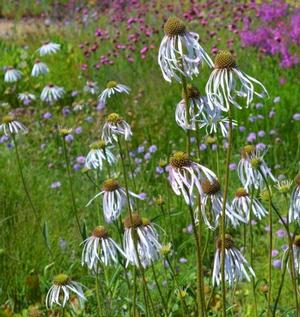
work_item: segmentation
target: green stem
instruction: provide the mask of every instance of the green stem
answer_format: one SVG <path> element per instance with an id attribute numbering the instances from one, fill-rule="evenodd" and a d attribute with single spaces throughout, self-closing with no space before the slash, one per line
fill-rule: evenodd
<path id="1" fill-rule="evenodd" d="M 163 308 L 165 312 L 165 316 L 168 316 L 168 311 L 167 304 L 165 302 L 164 297 L 161 290 L 156 274 L 155 269 L 153 264 L 151 264 L 152 271 L 154 279 L 155 282 L 161 299 L 163 306 Z"/>
<path id="2" fill-rule="evenodd" d="M 186 109 L 186 119 L 188 126 L 190 123 L 190 112 L 189 99 L 187 89 L 187 84 L 185 76 L 182 73 L 181 76 L 182 86 L 184 98 Z M 187 152 L 190 157 L 191 148 L 190 139 L 191 133 L 190 129 L 187 129 Z"/>
<path id="3" fill-rule="evenodd" d="M 222 317 L 226 317 L 226 294 L 225 271 L 225 217 L 226 203 L 228 194 L 229 182 L 229 165 L 231 157 L 232 145 L 232 140 L 233 136 L 232 129 L 232 123 L 231 110 L 229 106 L 228 116 L 229 122 L 228 140 L 228 144 L 226 162 L 226 170 L 224 186 L 223 201 L 222 207 L 221 228 L 221 238 L 222 242 L 221 255 L 221 275 L 222 297 Z"/>
<path id="4" fill-rule="evenodd" d="M 80 222 L 78 217 L 78 213 L 76 205 L 74 191 L 73 186 L 73 182 L 71 172 L 70 162 L 69 157 L 67 151 L 66 142 L 64 136 L 62 137 L 63 141 L 63 145 L 64 157 L 65 159 L 67 172 L 69 181 L 70 193 L 72 205 L 73 212 L 79 232 L 81 235 L 83 240 L 85 237 L 84 238 L 83 234 L 81 231 Z"/>
<path id="5" fill-rule="evenodd" d="M 100 292 L 99 287 L 98 272 L 99 274 L 98 267 L 97 270 L 97 274 L 95 276 L 96 295 L 97 303 L 98 313 L 100 317 L 104 316 L 103 314 L 101 300 Z"/>
<path id="6" fill-rule="evenodd" d="M 264 181 L 268 191 L 269 199 L 268 203 L 269 221 L 269 248 L 268 269 L 268 288 L 269 286 L 268 293 L 268 299 L 267 316 L 271 316 L 271 311 L 272 291 L 272 258 L 273 238 L 273 230 L 272 226 L 273 224 L 271 206 L 272 208 L 272 203 L 271 190 L 267 180 L 264 174 L 259 167 L 258 170 L 262 177 Z"/>
<path id="7" fill-rule="evenodd" d="M 14 145 L 19 172 L 24 190 L 35 218 L 40 230 L 44 240 L 45 244 L 50 255 L 53 259 L 53 254 L 51 249 L 45 236 L 43 231 L 43 227 L 41 223 L 39 214 L 32 201 L 25 179 L 19 154 L 18 145 L 14 135 L 12 133 L 12 137 Z"/>
<path id="8" fill-rule="evenodd" d="M 251 221 L 252 223 L 252 216 L 253 212 L 252 212 L 254 196 L 254 188 L 252 185 L 251 192 L 251 196 L 250 205 L 249 216 L 250 234 L 250 263 L 252 268 L 254 269 L 253 266 L 253 227 Z M 255 278 L 256 277 L 252 276 L 252 285 L 253 297 L 255 312 L 255 316 L 257 317 L 258 315 L 257 303 L 255 287 Z"/>

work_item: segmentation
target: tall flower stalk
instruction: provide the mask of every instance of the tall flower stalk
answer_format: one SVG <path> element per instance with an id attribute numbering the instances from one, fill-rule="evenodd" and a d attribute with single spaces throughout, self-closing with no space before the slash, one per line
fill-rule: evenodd
<path id="1" fill-rule="evenodd" d="M 70 196 L 71 198 L 73 215 L 75 219 L 80 235 L 81 234 L 83 240 L 85 237 L 81 229 L 80 223 L 78 215 L 78 212 L 76 204 L 74 190 L 73 181 L 71 173 L 70 159 L 69 158 L 65 137 L 70 131 L 67 129 L 62 129 L 59 131 L 62 137 L 63 145 L 64 157 L 66 165 L 67 173 L 69 182 Z"/>

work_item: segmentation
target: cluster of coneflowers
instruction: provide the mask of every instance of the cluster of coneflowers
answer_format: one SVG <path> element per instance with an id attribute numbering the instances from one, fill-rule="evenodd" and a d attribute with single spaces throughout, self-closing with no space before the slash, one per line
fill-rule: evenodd
<path id="1" fill-rule="evenodd" d="M 232 131 L 237 122 L 233 120 L 233 108 L 241 109 L 250 106 L 255 95 L 261 98 L 267 96 L 267 91 L 262 84 L 239 69 L 233 56 L 229 51 L 218 51 L 214 63 L 199 43 L 199 35 L 188 31 L 182 21 L 175 17 L 170 17 L 164 25 L 165 34 L 159 49 L 158 62 L 165 80 L 169 82 L 176 81 L 182 84 L 182 99 L 177 105 L 175 113 L 176 122 L 187 134 L 187 151 L 178 151 L 171 154 L 168 168 L 170 184 L 175 194 L 183 197 L 190 213 L 195 241 L 197 264 L 197 304 L 195 310 L 199 316 L 207 316 L 207 305 L 204 291 L 203 256 L 205 251 L 202 245 L 203 229 L 208 230 L 217 230 L 218 236 L 215 242 L 215 254 L 212 268 L 212 284 L 217 287 L 222 284 L 222 296 L 223 316 L 226 316 L 226 283 L 231 287 L 243 279 L 255 281 L 255 274 L 252 266 L 253 258 L 248 262 L 235 243 L 231 232 L 242 224 L 250 224 L 254 216 L 258 221 L 268 215 L 271 229 L 273 208 L 270 181 L 277 181 L 264 159 L 266 153 L 252 145 L 246 145 L 242 148 L 238 171 L 241 187 L 236 190 L 234 199 L 230 202 L 228 197 L 229 187 L 229 164 L 232 147 Z M 155 225 L 148 219 L 144 218 L 134 200 L 143 198 L 129 189 L 129 172 L 124 161 L 130 157 L 123 148 L 123 144 L 131 139 L 132 133 L 130 125 L 117 113 L 110 113 L 102 128 L 101 139 L 92 143 L 85 164 L 86 170 L 107 171 L 108 178 L 103 182 L 102 189 L 86 205 L 91 205 L 95 199 L 101 198 L 104 223 L 98 223 L 90 236 L 82 242 L 82 265 L 86 265 L 99 283 L 97 276 L 105 267 L 120 264 L 124 267 L 126 278 L 128 274 L 127 267 L 131 265 L 140 272 L 144 284 L 143 291 L 150 304 L 145 299 L 145 306 L 150 305 L 146 311 L 149 315 L 154 311 L 144 271 L 156 261 L 164 251 Z M 203 128 L 206 134 L 220 134 L 228 140 L 224 185 L 218 175 L 200 163 L 200 156 L 193 160 L 190 140 L 192 132 L 198 137 Z M 300 236 L 290 231 L 289 223 L 300 223 L 300 174 L 296 178 L 296 186 L 291 197 L 289 210 L 285 227 L 289 238 L 289 246 L 284 255 L 284 260 L 292 276 L 296 302 L 296 312 L 298 310 L 296 277 L 300 275 Z M 64 308 L 72 293 L 76 295 L 82 305 L 85 301 L 84 286 L 62 273 L 55 276 L 46 298 L 46 306 L 51 308 L 55 304 Z M 21 167 L 15 135 L 21 132 L 27 132 L 26 127 L 12 116 L 8 115 L 3 118 L 0 130 L 13 138 L 21 176 L 25 190 L 38 224 L 40 219 L 28 192 Z M 201 95 L 198 89 L 187 81 L 198 75 L 202 63 L 213 69 L 205 87 L 205 95 Z M 115 93 L 129 93 L 130 89 L 126 86 L 110 80 L 105 89 L 100 95 L 98 100 L 105 104 Z M 47 85 L 41 95 L 41 99 L 50 103 L 57 101 L 64 92 L 59 87 Z M 47 43 L 38 50 L 41 56 L 54 53 L 59 49 L 59 44 Z M 7 68 L 5 75 L 5 82 L 15 82 L 22 76 L 18 70 Z M 48 66 L 38 60 L 33 67 L 32 77 L 48 72 Z M 268 191 L 269 210 L 255 197 L 257 192 Z M 114 223 L 122 237 L 122 246 L 112 238 L 109 227 Z M 269 264 L 268 304 L 267 311 L 271 311 L 271 302 L 272 272 Z M 93 94 L 97 93 L 99 87 L 93 82 L 88 82 L 84 89 Z M 124 186 L 116 177 L 116 164 L 121 162 Z M 138 308 L 134 296 L 132 310 L 134 317 Z M 285 184 L 278 183 L 278 189 L 285 190 Z M 121 217 L 127 207 L 127 214 L 122 223 Z M 270 231 L 270 253 L 272 249 L 272 235 Z M 62 136 L 66 136 L 66 129 L 61 129 Z M 183 315 L 187 313 L 183 304 Z M 132 287 L 136 288 L 135 280 Z M 255 300 L 255 286 L 253 290 Z"/>

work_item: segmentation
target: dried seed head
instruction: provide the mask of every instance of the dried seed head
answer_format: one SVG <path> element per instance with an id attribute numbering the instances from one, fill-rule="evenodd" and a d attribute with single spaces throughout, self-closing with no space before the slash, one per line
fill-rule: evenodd
<path id="1" fill-rule="evenodd" d="M 187 87 L 187 98 L 190 99 L 194 98 L 195 99 L 200 97 L 200 93 L 198 89 L 194 86 L 192 84 L 188 84 Z M 185 93 L 183 90 L 182 94 L 182 98 L 185 98 Z"/>
<path id="2" fill-rule="evenodd" d="M 266 284 L 264 284 L 260 286 L 260 290 L 263 294 L 267 294 L 269 291 L 269 286 Z"/>
<path id="3" fill-rule="evenodd" d="M 186 166 L 190 166 L 191 162 L 187 153 L 180 151 L 176 152 L 170 157 L 170 158 L 169 162 L 171 166 L 175 168 L 179 168 L 179 169 Z"/>
<path id="4" fill-rule="evenodd" d="M 111 192 L 117 190 L 120 186 L 118 182 L 114 179 L 108 179 L 103 182 L 103 187 L 102 187 L 104 191 L 109 192 Z"/>
<path id="5" fill-rule="evenodd" d="M 241 150 L 241 154 L 242 158 L 247 159 L 249 158 L 249 156 L 255 153 L 255 146 L 253 145 L 248 145 L 244 146 Z"/>
<path id="6" fill-rule="evenodd" d="M 183 22 L 183 21 L 176 17 L 169 17 L 165 24 L 164 25 L 164 31 L 167 36 L 172 37 L 185 34 L 186 28 Z"/>
<path id="7" fill-rule="evenodd" d="M 103 226 L 98 226 L 93 230 L 92 234 L 94 237 L 101 238 L 107 238 L 109 235 L 108 230 Z"/>
<path id="8" fill-rule="evenodd" d="M 300 235 L 296 235 L 294 239 L 294 245 L 299 248 L 300 248 Z"/>
<path id="9" fill-rule="evenodd" d="M 213 182 L 211 182 L 207 179 L 206 178 L 203 182 L 202 180 L 201 186 L 204 193 L 208 195 L 213 195 L 219 192 L 221 188 L 218 180 L 213 180 Z"/>
<path id="10" fill-rule="evenodd" d="M 137 213 L 132 213 L 131 217 L 129 216 L 124 219 L 124 224 L 125 228 L 136 228 L 143 225 L 143 221 L 139 214 Z"/>
<path id="11" fill-rule="evenodd" d="M 295 178 L 295 180 L 296 184 L 300 186 L 300 171 Z"/>
<path id="12" fill-rule="evenodd" d="M 116 113 L 112 113 L 110 114 L 109 114 L 107 118 L 107 122 L 114 124 L 120 123 L 122 120 L 122 118 Z"/>
<path id="13" fill-rule="evenodd" d="M 233 247 L 234 246 L 234 242 L 232 236 L 228 234 L 225 234 L 225 239 L 224 243 L 225 245 L 225 249 L 229 249 Z M 216 243 L 216 247 L 220 250 L 222 249 L 222 240 L 223 239 L 219 238 Z"/>
<path id="14" fill-rule="evenodd" d="M 90 144 L 90 148 L 95 150 L 99 149 L 103 149 L 107 146 L 106 145 L 105 141 L 101 140 L 94 142 Z"/>
<path id="15" fill-rule="evenodd" d="M 106 86 L 108 89 L 115 88 L 117 86 L 117 82 L 115 81 L 109 81 Z"/>
<path id="16" fill-rule="evenodd" d="M 235 193 L 235 196 L 239 198 L 242 197 L 244 197 L 249 196 L 249 195 L 246 190 L 242 187 L 241 187 L 237 189 Z"/>
<path id="17" fill-rule="evenodd" d="M 230 52 L 226 50 L 222 50 L 218 52 L 215 58 L 215 68 L 218 69 L 230 69 L 235 67 L 236 65 L 236 64 L 235 60 Z"/>
<path id="18" fill-rule="evenodd" d="M 62 273 L 57 275 L 56 275 L 53 280 L 53 282 L 55 285 L 62 286 L 67 285 L 70 281 L 70 277 L 67 275 Z"/>
<path id="19" fill-rule="evenodd" d="M 2 123 L 4 124 L 8 124 L 15 120 L 14 116 L 12 115 L 7 115 L 2 118 Z"/>

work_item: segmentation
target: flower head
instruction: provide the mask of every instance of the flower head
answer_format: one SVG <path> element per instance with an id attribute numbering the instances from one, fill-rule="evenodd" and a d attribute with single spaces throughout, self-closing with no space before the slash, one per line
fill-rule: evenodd
<path id="1" fill-rule="evenodd" d="M 89 269 L 97 269 L 98 261 L 101 261 L 106 266 L 118 263 L 118 253 L 119 253 L 125 256 L 123 251 L 117 244 L 110 236 L 108 230 L 103 226 L 97 226 L 93 231 L 91 236 L 83 242 L 84 246 L 82 253 L 82 265 L 86 264 Z"/>
<path id="2" fill-rule="evenodd" d="M 300 224 L 300 172 L 296 175 L 295 180 L 296 185 L 292 192 L 290 200 L 289 215 L 289 222 L 298 221 Z"/>
<path id="3" fill-rule="evenodd" d="M 10 83 L 17 82 L 20 78 L 21 80 L 22 75 L 21 71 L 18 70 L 12 67 L 7 67 L 4 77 L 4 81 Z"/>
<path id="4" fill-rule="evenodd" d="M 27 106 L 28 105 L 37 98 L 34 96 L 36 95 L 26 92 L 22 93 L 19 93 L 18 95 L 18 99 L 23 102 L 23 104 Z"/>
<path id="5" fill-rule="evenodd" d="M 86 168 L 91 169 L 95 169 L 99 168 L 101 171 L 103 168 L 103 162 L 106 161 L 109 165 L 113 165 L 115 163 L 116 159 L 115 155 L 110 151 L 111 147 L 106 145 L 105 141 L 101 140 L 94 142 L 90 145 L 90 150 L 86 158 L 85 165 Z"/>
<path id="6" fill-rule="evenodd" d="M 60 44 L 58 44 L 51 42 L 47 41 L 49 42 L 46 42 L 37 50 L 41 56 L 50 55 L 56 53 L 60 48 Z"/>
<path id="7" fill-rule="evenodd" d="M 181 82 L 180 75 L 191 78 L 195 75 L 199 75 L 199 67 L 204 60 L 210 67 L 213 63 L 208 55 L 199 43 L 199 35 L 195 33 L 187 31 L 187 30 L 183 22 L 178 17 L 169 17 L 164 26 L 165 35 L 160 45 L 158 57 L 158 62 L 165 80 L 171 82 L 173 78 L 177 81 Z"/>
<path id="8" fill-rule="evenodd" d="M 39 60 L 36 60 L 33 66 L 31 74 L 32 77 L 39 77 L 37 76 L 45 74 L 49 72 L 49 69 L 47 65 Z"/>
<path id="9" fill-rule="evenodd" d="M 46 297 L 46 308 L 52 308 L 54 304 L 64 307 L 70 298 L 70 294 L 73 293 L 77 296 L 81 306 L 83 306 L 83 304 L 86 299 L 83 290 L 83 286 L 79 283 L 71 280 L 69 276 L 65 274 L 57 274 L 53 280 L 53 284 L 49 290 Z"/>
<path id="10" fill-rule="evenodd" d="M 120 84 L 115 81 L 109 81 L 106 86 L 106 89 L 103 90 L 99 97 L 99 101 L 103 103 L 104 104 L 106 104 L 106 100 L 116 93 L 124 93 L 129 94 L 130 90 L 130 88 L 122 84 Z"/>
<path id="11" fill-rule="evenodd" d="M 249 273 L 255 277 L 255 273 L 250 265 L 241 253 L 235 246 L 232 236 L 226 234 L 224 243 L 225 251 L 225 280 L 230 284 L 228 285 L 233 286 L 234 282 L 237 282 L 245 278 L 250 281 Z M 213 275 L 212 277 L 213 285 L 220 285 L 221 281 L 221 259 L 222 247 L 223 243 L 221 238 L 219 238 L 216 243 L 216 251 L 214 259 Z"/>
<path id="12" fill-rule="evenodd" d="M 205 167 L 201 165 L 190 160 L 188 154 L 184 152 L 178 151 L 171 155 L 169 162 L 169 166 L 168 170 L 169 174 L 169 180 L 171 185 L 174 192 L 178 195 L 182 194 L 187 204 L 193 204 L 193 193 L 196 186 L 198 192 L 202 194 L 201 180 L 207 179 L 212 182 L 216 179 L 216 175 L 212 171 Z"/>
<path id="13" fill-rule="evenodd" d="M 141 265 L 145 268 L 155 261 L 160 257 L 161 243 L 160 245 L 158 234 L 153 224 L 149 219 L 143 218 L 137 213 L 133 213 L 124 220 L 125 233 L 124 231 L 123 245 L 124 251 L 126 255 L 128 265 L 129 263 L 138 267 Z"/>
<path id="14" fill-rule="evenodd" d="M 40 98 L 43 101 L 47 103 L 52 104 L 62 98 L 62 97 L 64 93 L 64 89 L 61 87 L 59 87 L 51 83 L 47 85 L 43 88 Z"/>
<path id="15" fill-rule="evenodd" d="M 128 193 L 130 197 L 127 196 L 126 190 L 122 187 L 120 185 L 118 181 L 114 179 L 108 179 L 103 182 L 102 191 L 97 194 L 90 200 L 86 206 L 89 206 L 93 200 L 99 196 L 103 195 L 103 211 L 105 220 L 108 224 L 114 221 L 120 216 L 121 212 L 128 202 L 128 198 L 132 207 L 132 202 L 130 196 L 136 198 L 141 199 L 140 195 L 134 193 L 130 191 Z"/>
<path id="16" fill-rule="evenodd" d="M 2 124 L 0 124 L 0 131 L 3 131 L 6 136 L 14 134 L 18 134 L 20 132 L 25 133 L 28 131 L 26 127 L 20 122 L 16 120 L 15 120 L 14 116 L 10 115 L 7 115 L 2 118 Z"/>
<path id="17" fill-rule="evenodd" d="M 119 135 L 123 135 L 125 139 L 125 140 L 129 140 L 132 134 L 131 128 L 130 127 L 128 123 L 120 116 L 116 113 L 111 113 L 107 118 L 102 130 L 102 139 L 106 141 L 108 143 L 113 143 L 113 141 L 117 141 Z"/>
<path id="18" fill-rule="evenodd" d="M 264 86 L 257 80 L 241 71 L 237 66 L 233 55 L 228 51 L 220 50 L 215 58 L 214 69 L 211 74 L 205 88 L 206 94 L 208 98 L 208 102 L 211 109 L 218 108 L 224 111 L 228 111 L 230 106 L 233 105 L 239 109 L 243 108 L 242 107 L 236 97 L 246 98 L 246 106 L 248 107 L 252 101 L 254 95 L 255 95 L 261 98 L 268 94 Z M 261 88 L 260 93 L 255 89 L 254 84 Z"/>

